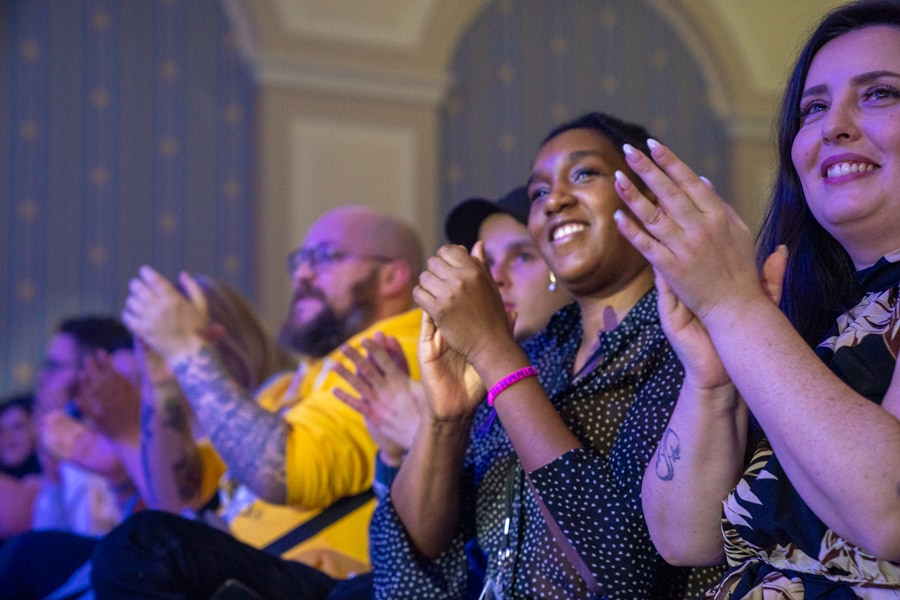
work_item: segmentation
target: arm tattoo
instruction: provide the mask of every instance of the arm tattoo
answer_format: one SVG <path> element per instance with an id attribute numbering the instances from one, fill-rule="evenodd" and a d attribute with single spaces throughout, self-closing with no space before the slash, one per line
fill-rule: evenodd
<path id="1" fill-rule="evenodd" d="M 658 447 L 655 464 L 656 474 L 659 479 L 665 481 L 671 481 L 674 477 L 674 463 L 680 459 L 680 441 L 677 435 L 673 429 L 667 428 Z"/>
<path id="2" fill-rule="evenodd" d="M 192 434 L 189 423 L 189 417 L 178 390 L 166 388 L 157 391 L 160 397 L 158 405 L 143 405 L 142 410 L 142 464 L 148 493 L 153 506 L 158 506 L 162 498 L 159 486 L 165 484 L 155 478 L 153 463 L 165 460 L 165 464 L 159 464 L 156 468 L 172 473 L 174 489 L 177 493 L 179 502 L 188 502 L 196 495 L 201 485 L 203 472 L 199 453 L 193 450 Z M 163 444 L 173 444 L 170 454 L 157 446 Z"/>
<path id="3" fill-rule="evenodd" d="M 251 395 L 232 379 L 216 354 L 204 346 L 197 354 L 186 358 L 174 367 L 174 372 L 199 422 L 224 460 L 235 479 L 248 486 L 265 501 L 282 504 L 286 498 L 285 452 L 288 426 L 281 416 L 268 411 L 256 404 Z"/>
<path id="4" fill-rule="evenodd" d="M 144 403 L 141 407 L 141 463 L 144 475 L 145 483 L 145 493 L 148 497 L 145 500 L 149 506 L 158 506 L 158 499 L 156 493 L 157 482 L 154 480 L 153 471 L 150 464 L 149 457 L 150 447 L 153 442 L 154 434 L 150 425 L 153 420 L 155 412 L 154 406 Z"/>
<path id="5" fill-rule="evenodd" d="M 172 467 L 177 491 L 182 501 L 188 501 L 197 493 L 202 483 L 203 472 L 199 452 L 189 452 L 184 445 L 179 446 L 180 453 L 174 460 Z M 176 395 L 166 397 L 163 407 L 164 413 L 161 425 L 172 430 L 190 443 L 191 434 L 188 415 L 180 397 Z"/>

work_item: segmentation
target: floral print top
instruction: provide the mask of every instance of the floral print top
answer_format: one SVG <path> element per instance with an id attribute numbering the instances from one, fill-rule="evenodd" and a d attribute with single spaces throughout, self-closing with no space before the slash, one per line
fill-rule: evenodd
<path id="1" fill-rule="evenodd" d="M 831 599 L 882 598 L 900 598 L 900 563 L 884 561 L 842 539 L 825 525 L 805 503 L 788 479 L 765 437 L 757 431 L 755 451 L 739 484 L 724 502 L 723 532 L 730 573 L 720 585 L 707 593 L 706 598 L 716 600 L 746 598 L 779 600 L 827 597 Z M 835 374 L 856 391 L 872 401 L 880 404 L 891 382 L 900 342 L 900 251 L 883 258 L 873 266 L 856 274 L 866 292 L 859 304 L 838 318 L 816 352 Z"/>

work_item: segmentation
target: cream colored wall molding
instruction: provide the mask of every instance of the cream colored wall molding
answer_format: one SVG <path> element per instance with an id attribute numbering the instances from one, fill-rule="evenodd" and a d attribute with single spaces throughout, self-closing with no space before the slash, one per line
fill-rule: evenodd
<path id="1" fill-rule="evenodd" d="M 391 191 L 378 194 L 385 209 L 408 216 L 422 227 L 427 246 L 441 239 L 438 206 L 440 138 L 439 124 L 440 106 L 452 87 L 451 62 L 461 38 L 489 0 L 220 0 L 232 21 L 236 41 L 260 81 L 259 113 L 260 143 L 258 287 L 263 314 L 273 323 L 282 319 L 288 295 L 282 259 L 317 213 L 336 202 L 351 201 L 374 176 L 362 174 L 384 171 Z M 675 29 L 704 73 L 710 105 L 728 130 L 731 189 L 719 189 L 752 228 L 758 222 L 773 170 L 773 121 L 785 72 L 809 26 L 838 0 L 644 0 Z M 359 170 L 341 168 L 341 157 L 361 161 Z M 343 195 L 332 183 L 345 177 Z"/>
<path id="2" fill-rule="evenodd" d="M 447 74 L 441 75 L 422 73 L 398 72 L 384 69 L 364 68 L 341 64 L 328 64 L 321 62 L 298 61 L 275 56 L 259 56 L 255 65 L 261 84 L 292 87 L 299 91 L 320 92 L 434 106 L 439 105 L 445 98 L 452 84 L 452 78 Z"/>
<path id="3" fill-rule="evenodd" d="M 244 60 L 250 68 L 255 70 L 260 43 L 259 36 L 249 10 L 245 4 L 245 0 L 219 0 L 228 19 L 235 37 L 235 43 Z"/>
<path id="4" fill-rule="evenodd" d="M 706 82 L 709 103 L 718 117 L 723 118 L 732 113 L 731 94 L 727 84 L 727 79 L 722 76 L 723 70 L 729 61 L 726 55 L 732 51 L 730 47 L 721 48 L 708 36 L 703 34 L 703 24 L 697 20 L 698 11 L 688 5 L 693 3 L 689 0 L 644 0 L 668 22 L 677 33 L 700 68 Z M 702 11 L 698 14 L 708 15 L 707 11 Z"/>
<path id="5" fill-rule="evenodd" d="M 440 0 L 272 0 L 284 27 L 296 35 L 327 40 L 347 41 L 357 44 L 376 46 L 403 51 L 409 51 L 421 46 L 423 34 Z"/>

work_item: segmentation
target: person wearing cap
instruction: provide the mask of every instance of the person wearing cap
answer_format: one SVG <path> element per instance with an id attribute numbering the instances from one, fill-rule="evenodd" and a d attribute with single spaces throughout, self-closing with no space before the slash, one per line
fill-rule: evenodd
<path id="1" fill-rule="evenodd" d="M 445 232 L 448 240 L 471 251 L 476 242 L 482 241 L 486 263 L 500 292 L 506 311 L 516 314 L 513 336 L 522 342 L 542 329 L 553 314 L 572 300 L 568 292 L 556 283 L 555 278 L 540 253 L 527 228 L 530 203 L 525 186 L 518 186 L 496 201 L 476 197 L 470 198 L 457 205 L 449 214 L 445 222 Z M 366 358 L 353 347 L 345 347 L 345 355 L 355 363 L 356 371 L 352 372 L 339 363 L 334 369 L 356 390 L 358 396 L 336 387 L 334 394 L 364 415 L 371 434 L 379 446 L 374 487 L 377 494 L 382 497 L 390 485 L 411 442 L 419 421 L 419 409 L 425 397 L 420 382 L 414 381 L 405 373 L 401 354 L 396 351 L 391 340 L 382 335 L 362 341 L 367 353 Z M 483 395 L 484 391 L 478 382 L 475 393 Z"/>

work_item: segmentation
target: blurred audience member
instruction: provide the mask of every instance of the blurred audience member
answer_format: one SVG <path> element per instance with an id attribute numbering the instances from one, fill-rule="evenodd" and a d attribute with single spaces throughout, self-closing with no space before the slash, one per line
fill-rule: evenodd
<path id="1" fill-rule="evenodd" d="M 36 391 L 35 413 L 38 419 L 39 453 L 43 465 L 41 488 L 34 505 L 32 528 L 61 530 L 89 536 L 103 535 L 121 520 L 124 504 L 134 497 L 135 490 L 125 471 L 112 454 L 93 445 L 100 439 L 91 432 L 81 408 L 79 374 L 87 363 L 100 351 L 120 365 L 129 376 L 136 377 L 131 334 L 116 318 L 101 316 L 87 316 L 66 319 L 61 322 L 48 344 Z"/>
<path id="2" fill-rule="evenodd" d="M 202 435 L 174 377 L 163 360 L 138 340 L 136 366 L 143 385 L 143 392 L 116 369 L 110 356 L 102 351 L 87 359 L 79 377 L 79 408 L 93 428 L 82 428 L 82 437 L 88 432 L 94 449 L 102 445 L 110 457 L 118 458 L 139 490 L 143 505 L 175 512 L 217 505 L 215 494 L 224 467 L 207 443 L 195 444 L 195 437 Z M 279 371 L 293 371 L 297 361 L 277 344 L 273 336 L 267 332 L 245 299 L 232 287 L 211 277 L 199 274 L 192 276 L 208 304 L 210 320 L 207 336 L 214 344 L 229 372 L 241 386 L 251 390 Z M 89 589 L 90 560 L 96 541 L 92 538 L 59 531 L 32 531 L 16 537 L 0 553 L 0 590 L 9 591 L 16 598 L 41 598 L 52 592 L 69 596 Z M 207 467 L 200 476 L 205 457 Z"/>
<path id="3" fill-rule="evenodd" d="M 30 393 L 10 397 L 0 401 L 0 472 L 16 479 L 21 479 L 27 476 L 40 473 L 40 465 L 37 454 L 37 441 L 36 432 L 33 416 L 33 397 Z"/>
<path id="4" fill-rule="evenodd" d="M 30 529 L 32 506 L 40 485 L 39 474 L 41 469 L 37 454 L 36 431 L 32 413 L 33 407 L 33 397 L 30 393 L 8 397 L 0 402 L 0 541 Z"/>

